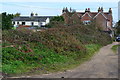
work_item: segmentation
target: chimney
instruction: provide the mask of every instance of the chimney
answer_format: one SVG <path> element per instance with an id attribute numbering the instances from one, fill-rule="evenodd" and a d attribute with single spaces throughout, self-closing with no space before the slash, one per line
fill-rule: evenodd
<path id="1" fill-rule="evenodd" d="M 103 12 L 103 7 L 101 7 L 101 11 Z"/>
<path id="2" fill-rule="evenodd" d="M 67 7 L 66 6 L 65 12 L 69 12 Z"/>
<path id="3" fill-rule="evenodd" d="M 70 6 L 70 12 L 72 12 L 72 8 Z"/>
<path id="4" fill-rule="evenodd" d="M 90 8 L 88 8 L 88 12 L 90 12 Z"/>
<path id="5" fill-rule="evenodd" d="M 63 8 L 62 13 L 66 12 L 65 11 L 65 8 Z"/>
<path id="6" fill-rule="evenodd" d="M 88 9 L 86 7 L 85 12 L 88 12 Z"/>
<path id="7" fill-rule="evenodd" d="M 35 16 L 34 15 L 33 11 L 31 14 L 31 17 Z"/>
<path id="8" fill-rule="evenodd" d="M 99 13 L 101 11 L 99 6 L 98 11 Z"/>
<path id="9" fill-rule="evenodd" d="M 110 7 L 109 9 L 109 13 L 112 13 L 112 9 Z"/>

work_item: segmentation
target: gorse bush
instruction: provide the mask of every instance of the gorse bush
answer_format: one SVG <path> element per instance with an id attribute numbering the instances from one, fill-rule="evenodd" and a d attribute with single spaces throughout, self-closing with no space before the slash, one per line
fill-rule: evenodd
<path id="1" fill-rule="evenodd" d="M 2 35 L 3 41 L 3 51 L 2 49 L 3 55 L 3 59 L 2 57 L 3 63 L 3 72 L 6 73 L 12 74 L 15 73 L 20 73 L 29 72 L 33 70 L 35 68 L 40 68 L 40 71 L 44 69 L 43 68 L 48 71 L 52 69 L 53 70 L 59 70 L 63 67 L 65 67 L 63 69 L 73 64 L 77 64 L 80 61 L 89 57 L 90 56 L 102 46 L 109 44 L 112 41 L 110 37 L 106 33 L 102 33 L 92 26 L 88 25 L 88 26 L 81 25 L 79 24 L 78 24 L 70 26 L 60 25 L 56 28 L 52 28 L 39 32 L 33 32 L 30 30 L 25 30 L 27 29 L 21 30 L 4 30 Z M 24 65 L 26 68 L 24 70 L 23 67 Z M 14 67 L 16 67 L 13 69 L 10 68 Z M 20 67 L 16 68 L 17 66 L 19 66 Z M 20 66 L 18 65 L 23 65 L 23 66 Z M 21 70 L 21 71 L 19 70 L 20 68 Z M 62 65 L 63 65 L 65 66 L 61 66 Z"/>

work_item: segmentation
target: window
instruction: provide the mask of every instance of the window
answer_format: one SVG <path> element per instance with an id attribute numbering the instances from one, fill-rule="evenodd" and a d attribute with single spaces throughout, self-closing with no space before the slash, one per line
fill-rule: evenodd
<path id="1" fill-rule="evenodd" d="M 31 25 L 32 27 L 34 24 L 34 22 L 32 22 Z"/>
<path id="2" fill-rule="evenodd" d="M 13 22 L 13 26 L 15 23 L 16 22 Z"/>
<path id="3" fill-rule="evenodd" d="M 19 24 L 19 22 L 16 23 Z"/>
<path id="4" fill-rule="evenodd" d="M 22 22 L 22 25 L 25 25 L 25 22 Z"/>
<path id="5" fill-rule="evenodd" d="M 41 22 L 40 25 L 43 25 Z"/>
<path id="6" fill-rule="evenodd" d="M 91 21 L 89 20 L 85 21 L 82 22 L 86 25 L 89 25 Z"/>

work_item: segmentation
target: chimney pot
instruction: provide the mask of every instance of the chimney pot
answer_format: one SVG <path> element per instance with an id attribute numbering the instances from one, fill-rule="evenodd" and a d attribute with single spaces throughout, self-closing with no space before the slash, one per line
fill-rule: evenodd
<path id="1" fill-rule="evenodd" d="M 103 12 L 103 7 L 101 7 L 101 11 Z"/>
<path id="2" fill-rule="evenodd" d="M 32 11 L 31 16 L 34 16 L 34 13 Z"/>
<path id="3" fill-rule="evenodd" d="M 109 13 L 112 13 L 112 9 L 110 7 L 109 9 Z"/>
<path id="4" fill-rule="evenodd" d="M 90 12 L 90 8 L 88 8 L 88 12 Z"/>
<path id="5" fill-rule="evenodd" d="M 89 10 L 86 8 L 85 11 L 86 12 Z"/>
<path id="6" fill-rule="evenodd" d="M 99 6 L 98 11 L 99 13 L 101 11 Z"/>

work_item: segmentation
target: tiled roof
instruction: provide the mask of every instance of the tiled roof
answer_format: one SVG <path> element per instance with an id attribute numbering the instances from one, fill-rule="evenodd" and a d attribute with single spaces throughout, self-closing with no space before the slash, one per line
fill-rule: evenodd
<path id="1" fill-rule="evenodd" d="M 89 12 L 89 13 L 91 17 L 95 17 L 98 13 L 99 12 Z M 77 13 L 79 16 L 80 17 L 84 15 L 86 13 L 84 12 L 77 12 Z M 106 12 L 103 12 L 103 13 L 109 20 L 108 14 L 110 13 Z"/>
<path id="2" fill-rule="evenodd" d="M 89 12 L 90 16 L 93 18 L 100 12 Z M 111 17 L 109 16 L 109 12 L 103 12 L 103 14 L 109 21 Z M 81 17 L 86 13 L 84 12 L 78 12 L 76 13 L 80 16 L 78 17 Z"/>

